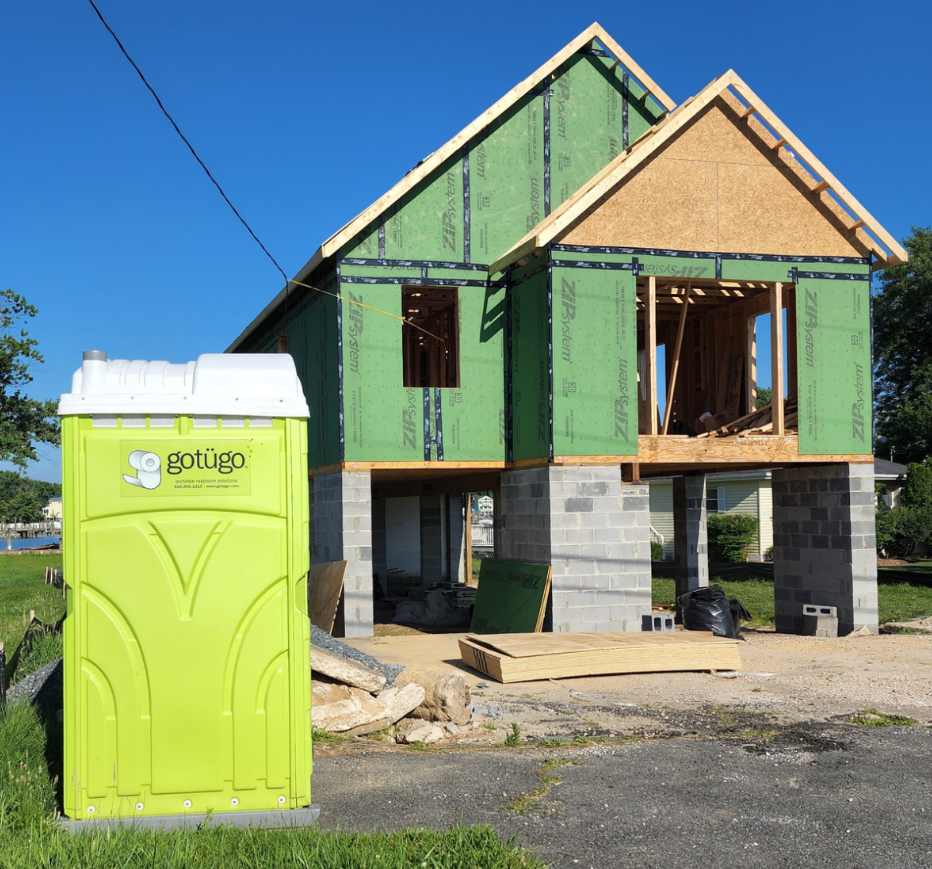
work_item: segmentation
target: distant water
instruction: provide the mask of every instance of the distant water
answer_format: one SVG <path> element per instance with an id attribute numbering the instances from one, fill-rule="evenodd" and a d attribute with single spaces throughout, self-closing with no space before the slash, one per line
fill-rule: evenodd
<path id="1" fill-rule="evenodd" d="M 35 547 L 44 546 L 54 543 L 60 546 L 61 540 L 60 536 L 52 537 L 18 538 L 12 538 L 12 549 L 15 550 L 27 549 Z M 7 540 L 4 538 L 0 538 L 0 550 L 7 550 Z"/>

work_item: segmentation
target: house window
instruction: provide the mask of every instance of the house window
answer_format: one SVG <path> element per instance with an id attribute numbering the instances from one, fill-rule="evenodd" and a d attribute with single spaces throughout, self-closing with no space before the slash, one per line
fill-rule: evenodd
<path id="1" fill-rule="evenodd" d="M 725 490 L 722 486 L 707 490 L 706 506 L 707 514 L 718 513 L 723 513 L 727 511 L 727 507 Z"/>
<path id="2" fill-rule="evenodd" d="M 458 333 L 458 288 L 437 288 L 407 287 L 402 289 L 402 314 L 405 320 L 402 328 L 403 348 L 404 387 L 459 388 Z"/>

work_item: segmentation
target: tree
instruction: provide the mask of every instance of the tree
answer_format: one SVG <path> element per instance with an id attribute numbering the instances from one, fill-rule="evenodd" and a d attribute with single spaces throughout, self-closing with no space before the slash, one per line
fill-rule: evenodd
<path id="1" fill-rule="evenodd" d="M 23 469 L 28 462 L 37 460 L 35 443 L 57 445 L 60 441 L 60 429 L 56 413 L 56 402 L 49 400 L 36 400 L 25 395 L 22 390 L 33 380 L 30 369 L 33 364 L 41 364 L 43 359 L 37 348 L 37 341 L 29 336 L 24 324 L 37 313 L 36 308 L 28 303 L 25 298 L 8 289 L 0 291 L 0 461 L 10 462 Z"/>
<path id="2" fill-rule="evenodd" d="M 875 402 L 877 433 L 883 440 L 882 454 L 893 448 L 896 459 L 905 462 L 922 462 L 932 454 L 932 329 L 928 328 L 932 320 L 932 228 L 913 227 L 912 235 L 904 242 L 910 257 L 906 263 L 884 269 L 879 278 L 880 288 L 873 301 L 874 328 Z"/>
<path id="3" fill-rule="evenodd" d="M 757 399 L 756 403 L 758 408 L 763 408 L 770 404 L 772 400 L 772 389 L 769 387 L 759 387 L 757 389 Z"/>

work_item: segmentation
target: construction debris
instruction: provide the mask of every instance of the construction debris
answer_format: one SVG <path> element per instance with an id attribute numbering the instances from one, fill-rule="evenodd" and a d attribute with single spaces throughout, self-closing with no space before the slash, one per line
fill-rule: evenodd
<path id="1" fill-rule="evenodd" d="M 452 669 L 436 666 L 414 668 L 397 673 L 391 670 L 391 688 L 387 676 L 378 671 L 390 667 L 338 641 L 325 640 L 314 633 L 311 646 L 312 682 L 312 704 L 311 721 L 314 728 L 347 736 L 360 736 L 387 729 L 403 719 L 422 725 L 434 721 L 467 724 L 471 716 L 470 690 L 465 676 Z M 430 730 L 431 739 L 413 738 L 413 742 L 434 741 L 435 732 Z M 440 739 L 445 735 L 441 727 L 435 727 Z M 327 642 L 328 649 L 321 648 L 317 642 Z"/>
<path id="2" fill-rule="evenodd" d="M 396 685 L 417 684 L 424 688 L 425 696 L 423 702 L 410 713 L 413 718 L 439 722 L 451 722 L 457 725 L 467 724 L 470 720 L 471 697 L 469 684 L 464 674 L 449 668 L 437 666 L 424 666 L 405 670 L 396 680 Z"/>
<path id="3" fill-rule="evenodd" d="M 444 737 L 444 731 L 439 725 L 426 721 L 408 718 L 400 722 L 395 730 L 395 741 L 400 744 L 414 744 L 418 743 L 429 744 L 441 741 Z"/>
<path id="4" fill-rule="evenodd" d="M 738 418 L 710 431 L 698 435 L 699 438 L 710 438 L 740 436 L 746 436 L 772 433 L 773 429 L 772 404 L 768 404 L 764 407 Z M 795 431 L 798 427 L 798 402 L 794 399 L 788 399 L 784 406 L 784 431 Z"/>

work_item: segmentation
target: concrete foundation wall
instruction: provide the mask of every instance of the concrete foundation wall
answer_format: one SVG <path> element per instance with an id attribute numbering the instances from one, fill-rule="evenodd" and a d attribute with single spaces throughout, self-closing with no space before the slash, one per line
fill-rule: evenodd
<path id="1" fill-rule="evenodd" d="M 674 573 L 677 597 L 691 590 L 709 585 L 706 492 L 706 477 L 703 473 L 673 478 L 674 551 L 675 561 Z"/>
<path id="2" fill-rule="evenodd" d="M 641 631 L 641 616 L 650 612 L 651 590 L 648 489 L 646 485 L 622 485 L 619 466 L 549 467 L 504 472 L 502 476 L 500 530 L 497 537 L 501 558 L 552 564 L 552 623 L 554 631 Z"/>
<path id="3" fill-rule="evenodd" d="M 343 602 L 345 636 L 371 636 L 373 632 L 373 604 L 372 581 L 373 565 L 371 480 L 369 472 L 338 472 L 330 474 L 316 475 L 313 480 L 313 493 L 310 500 L 311 512 L 311 551 L 312 563 L 346 560 L 348 564 L 345 576 Z"/>
<path id="4" fill-rule="evenodd" d="M 874 513 L 874 481 L 872 464 L 839 464 L 786 469 L 773 472 L 774 528 L 774 561 L 776 628 L 780 632 L 801 633 L 803 629 L 802 605 L 816 604 L 838 607 L 839 636 L 863 626 L 878 632 L 877 576 Z"/>

